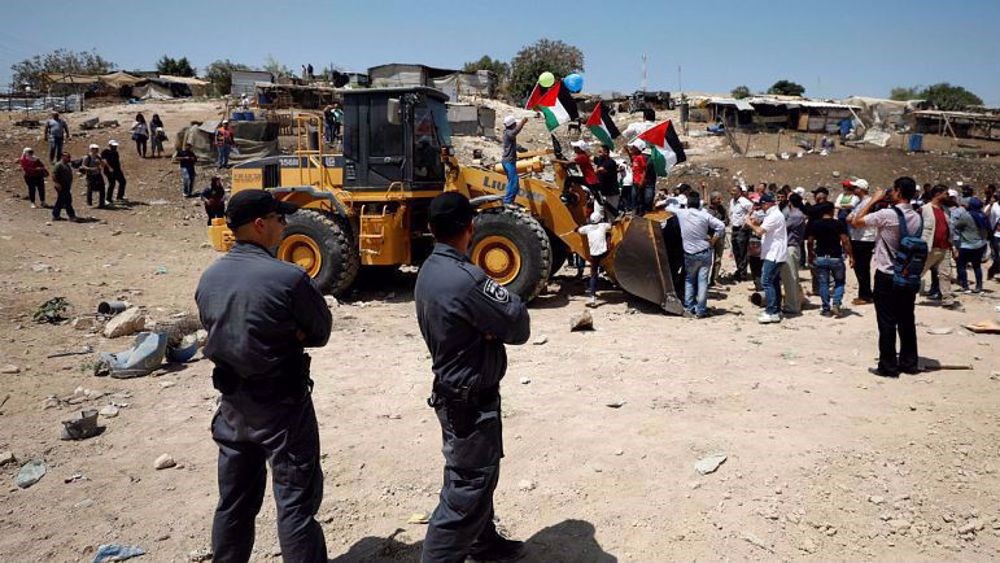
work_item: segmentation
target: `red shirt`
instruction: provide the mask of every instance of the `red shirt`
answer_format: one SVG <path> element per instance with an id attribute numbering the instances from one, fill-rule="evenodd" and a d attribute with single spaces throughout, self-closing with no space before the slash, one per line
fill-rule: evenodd
<path id="1" fill-rule="evenodd" d="M 631 163 L 632 171 L 633 186 L 642 186 L 643 184 L 645 171 L 647 164 L 645 157 L 641 154 L 633 157 Z"/>
<path id="2" fill-rule="evenodd" d="M 574 156 L 574 161 L 578 166 L 586 184 L 591 185 L 596 185 L 598 180 L 591 161 L 589 155 L 583 153 L 579 153 Z"/>
<path id="3" fill-rule="evenodd" d="M 43 175 L 45 168 L 40 159 L 28 157 L 27 155 L 22 155 L 18 161 L 26 177 L 38 177 Z"/>
<path id="4" fill-rule="evenodd" d="M 937 249 L 949 249 L 951 246 L 950 241 L 949 224 L 948 219 L 943 210 L 939 207 L 932 206 L 935 220 L 935 228 L 932 248 Z"/>

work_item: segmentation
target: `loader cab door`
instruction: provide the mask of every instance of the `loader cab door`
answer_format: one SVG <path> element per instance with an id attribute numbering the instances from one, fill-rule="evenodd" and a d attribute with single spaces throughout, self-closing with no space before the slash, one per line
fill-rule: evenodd
<path id="1" fill-rule="evenodd" d="M 408 145 L 405 141 L 408 131 L 404 120 L 389 118 L 390 97 L 386 95 L 364 94 L 345 95 L 344 128 L 344 188 L 350 190 L 383 190 L 394 182 L 406 181 L 409 177 L 407 155 Z"/>
<path id="2" fill-rule="evenodd" d="M 445 105 L 438 100 L 426 98 L 413 108 L 413 177 L 414 189 L 441 189 L 445 179 L 445 169 L 441 157 L 441 148 L 451 145 L 449 124 Z"/>

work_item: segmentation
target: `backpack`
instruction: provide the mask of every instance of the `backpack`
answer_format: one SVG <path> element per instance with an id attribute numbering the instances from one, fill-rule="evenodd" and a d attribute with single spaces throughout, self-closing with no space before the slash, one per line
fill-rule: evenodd
<path id="1" fill-rule="evenodd" d="M 922 275 L 929 252 L 927 243 L 919 236 L 923 227 L 923 220 L 921 216 L 921 224 L 916 231 L 916 235 L 911 235 L 908 231 L 904 215 L 900 209 L 893 206 L 898 218 L 900 236 L 899 247 L 893 258 L 893 285 L 896 289 L 917 292 L 920 288 Z"/>

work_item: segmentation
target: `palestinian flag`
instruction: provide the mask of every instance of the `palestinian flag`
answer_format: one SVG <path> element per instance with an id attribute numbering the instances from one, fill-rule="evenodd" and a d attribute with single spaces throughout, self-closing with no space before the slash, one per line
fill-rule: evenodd
<path id="1" fill-rule="evenodd" d="M 599 101 L 593 111 L 586 124 L 592 134 L 600 140 L 602 144 L 609 147 L 613 145 L 613 140 L 619 137 L 621 133 L 613 121 L 607 108 L 603 103 Z"/>
<path id="2" fill-rule="evenodd" d="M 657 176 L 666 176 L 670 168 L 678 163 L 686 161 L 686 156 L 678 136 L 670 120 L 668 120 L 649 129 L 637 137 L 646 142 L 650 148 L 652 154 L 651 158 L 656 168 Z"/>
<path id="3" fill-rule="evenodd" d="M 562 87 L 561 80 L 546 90 L 536 84 L 534 89 L 526 104 L 525 108 L 540 111 L 545 118 L 547 128 L 550 132 L 562 124 L 579 119 L 577 106 L 570 92 Z"/>

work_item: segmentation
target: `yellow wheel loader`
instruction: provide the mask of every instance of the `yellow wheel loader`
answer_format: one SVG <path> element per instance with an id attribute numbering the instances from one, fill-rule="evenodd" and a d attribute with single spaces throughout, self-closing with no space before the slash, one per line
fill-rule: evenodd
<path id="1" fill-rule="evenodd" d="M 322 119 L 311 116 L 297 117 L 297 147 L 293 154 L 268 157 L 239 164 L 233 168 L 232 191 L 263 188 L 273 192 L 277 198 L 299 204 L 300 211 L 290 216 L 276 257 L 302 266 L 323 291 L 339 296 L 351 289 L 360 268 L 394 268 L 404 265 L 418 265 L 429 255 L 434 242 L 426 222 L 430 200 L 444 191 L 458 191 L 468 196 L 478 210 L 469 258 L 490 276 L 528 301 L 537 296 L 571 253 L 589 257 L 587 239 L 576 231 L 589 217 L 587 192 L 568 179 L 565 166 L 546 157 L 559 151 L 557 142 L 553 149 L 519 154 L 520 190 L 514 206 L 501 203 L 507 180 L 502 171 L 461 165 L 452 152 L 445 94 L 429 87 L 349 90 L 344 92 L 343 151 L 338 154 L 324 152 Z M 668 313 L 681 314 L 682 306 L 675 292 L 677 273 L 670 263 L 679 264 L 679 230 L 667 211 L 644 218 L 625 216 L 613 223 L 608 253 L 601 266 L 626 291 L 660 306 Z M 223 219 L 214 219 L 208 234 L 215 250 L 227 251 L 234 241 Z M 544 181 L 536 175 L 552 165 L 555 182 Z"/>

